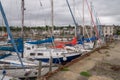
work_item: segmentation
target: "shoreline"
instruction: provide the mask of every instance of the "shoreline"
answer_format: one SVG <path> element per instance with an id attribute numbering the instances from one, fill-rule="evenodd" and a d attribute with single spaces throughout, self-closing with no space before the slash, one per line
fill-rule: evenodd
<path id="1" fill-rule="evenodd" d="M 107 48 L 107 45 L 105 49 L 105 47 L 101 49 L 96 50 L 90 53 L 90 56 L 88 53 L 88 56 L 83 58 L 84 59 L 81 59 L 75 63 L 72 63 L 74 64 L 68 66 L 68 67 L 66 66 L 68 70 L 69 71 L 64 71 L 60 70 L 51 76 L 47 78 L 49 79 L 46 80 L 114 80 L 114 78 L 118 77 L 119 79 L 119 75 L 116 75 L 116 77 L 111 77 L 111 75 L 104 76 L 106 75 L 102 74 L 104 75 L 101 74 L 104 73 L 107 70 L 100 71 L 103 72 L 100 74 L 96 74 L 101 72 L 99 72 L 100 68 L 104 68 L 102 67 L 107 68 L 103 66 L 99 67 L 101 66 L 100 65 L 104 64 L 104 63 L 113 65 L 114 67 L 116 64 L 119 65 L 120 65 L 120 64 L 118 64 L 116 63 L 120 62 L 120 52 L 119 54 L 120 50 L 119 51 L 120 44 L 119 46 L 120 42 L 118 41 L 116 42 L 111 43 Z M 88 77 L 82 76 L 80 73 L 82 72 L 88 72 L 93 76 Z M 108 73 L 110 73 L 114 72 L 114 68 L 113 70 L 109 70 Z M 120 67 L 118 66 L 117 68 L 119 72 L 120 68 Z M 96 64 L 97 66 L 98 64 L 99 68 L 98 67 L 96 68 Z M 95 72 L 95 68 L 96 69 L 98 69 L 98 71 L 96 70 Z M 106 66 L 108 66 L 107 64 Z M 117 78 L 116 80 L 118 80 Z"/>

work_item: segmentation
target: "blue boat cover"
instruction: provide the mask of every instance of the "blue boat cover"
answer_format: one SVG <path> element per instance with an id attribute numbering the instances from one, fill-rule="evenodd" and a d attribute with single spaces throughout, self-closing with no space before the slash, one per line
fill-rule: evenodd
<path id="1" fill-rule="evenodd" d="M 85 40 L 87 42 L 93 41 L 92 42 L 96 40 L 97 38 L 94 36 L 90 38 L 86 38 L 82 37 L 82 38 L 78 40 L 78 44 L 83 44 Z"/>
<path id="2" fill-rule="evenodd" d="M 84 42 L 84 36 L 82 36 L 82 37 L 78 39 L 78 44 L 83 44 Z"/>
<path id="3" fill-rule="evenodd" d="M 37 44 L 48 43 L 52 43 L 54 41 L 54 37 L 51 37 L 43 40 L 39 40 L 26 42 L 26 43 L 33 44 Z"/>
<path id="4" fill-rule="evenodd" d="M 84 41 L 88 42 L 92 41 L 92 42 L 96 40 L 97 38 L 94 36 L 90 38 L 84 38 Z"/>
<path id="5" fill-rule="evenodd" d="M 19 39 L 15 39 L 15 44 L 17 45 L 18 51 L 18 52 L 22 53 L 23 51 L 23 39 L 21 38 L 17 38 Z M 7 51 L 15 52 L 15 51 L 14 47 L 8 46 L 0 46 L 0 50 Z M 11 43 L 11 40 L 9 40 L 8 43 Z"/>

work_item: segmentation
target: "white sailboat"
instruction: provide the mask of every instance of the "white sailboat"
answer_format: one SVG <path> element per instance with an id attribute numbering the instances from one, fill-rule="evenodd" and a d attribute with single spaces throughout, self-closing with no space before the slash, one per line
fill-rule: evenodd
<path id="1" fill-rule="evenodd" d="M 53 48 L 55 49 L 43 47 L 39 48 L 41 47 L 39 47 L 35 44 L 30 44 L 30 41 L 29 43 L 25 43 L 24 47 L 25 45 L 24 52 L 24 57 L 29 58 L 35 59 L 36 60 L 40 60 L 44 62 L 49 62 L 51 57 L 52 57 L 52 62 L 55 63 L 69 62 L 77 57 L 81 55 L 81 53 L 79 52 L 74 51 L 72 52 L 67 51 L 69 50 L 63 49 L 59 49 Z M 52 22 L 52 26 L 54 26 L 53 17 L 53 1 L 51 0 L 51 4 L 52 8 L 51 10 L 52 14 L 51 18 L 52 16 L 51 20 Z M 54 44 L 54 43 L 52 40 L 53 44 Z"/>
<path id="2" fill-rule="evenodd" d="M 24 57 L 29 58 L 35 59 L 36 60 L 40 60 L 44 62 L 49 62 L 51 55 L 52 57 L 53 61 L 52 59 L 53 63 L 57 63 L 68 62 L 72 60 L 81 55 L 81 53 L 77 52 L 69 52 L 68 50 L 62 49 L 55 49 L 43 47 L 39 47 L 38 49 L 37 45 L 31 45 L 27 44 L 30 46 L 25 46 L 24 53 Z"/>
<path id="3" fill-rule="evenodd" d="M 29 61 L 26 59 L 25 58 L 21 59 L 19 55 L 19 57 L 15 54 L 15 55 L 11 53 L 5 53 L 7 54 L 2 55 L 4 54 L 1 54 L 0 61 L 0 74 L 2 74 L 3 70 L 6 71 L 6 75 L 9 75 L 20 78 L 22 77 L 26 77 L 24 78 L 29 77 L 36 77 L 37 75 L 37 71 L 36 66 L 37 66 L 39 65 L 34 63 L 36 62 L 32 61 Z M 1 0 L 0 2 L 0 10 L 4 19 L 5 24 L 6 24 L 7 31 L 13 44 L 14 44 L 14 48 L 12 47 L 7 47 L 9 46 L 5 47 L 1 47 L 1 51 L 3 48 L 3 50 L 7 50 L 7 48 L 9 52 L 9 50 L 11 51 L 15 51 L 15 53 L 17 52 L 19 54 L 19 51 L 14 43 L 14 40 L 11 33 L 8 22 L 7 21 L 6 14 L 5 16 L 4 10 L 2 6 Z M 25 0 L 21 0 L 23 1 Z M 45 74 L 44 72 L 43 74 Z"/>

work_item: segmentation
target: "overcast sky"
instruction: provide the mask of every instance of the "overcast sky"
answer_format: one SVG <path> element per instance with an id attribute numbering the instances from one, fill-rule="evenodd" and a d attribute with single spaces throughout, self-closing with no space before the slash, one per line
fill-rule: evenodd
<path id="1" fill-rule="evenodd" d="M 51 25 L 51 7 L 50 0 L 25 0 L 25 9 L 26 7 L 25 14 L 25 25 L 28 26 L 34 26 L 47 25 Z M 112 24 L 119 25 L 120 25 L 120 9 L 119 11 L 120 5 L 120 0 L 88 0 L 89 4 L 92 1 L 94 7 L 100 19 L 101 23 L 101 24 L 110 25 L 114 25 Z M 58 26 L 65 25 L 74 25 L 74 23 L 73 21 L 67 5 L 66 0 L 53 0 L 54 2 L 54 24 Z M 1 0 L 2 3 L 7 17 L 8 19 L 9 24 L 12 25 L 17 26 L 21 26 L 21 0 Z M 68 0 L 71 6 L 73 12 L 75 16 L 77 23 L 82 25 L 82 12 L 83 14 L 82 7 L 82 0 L 75 0 L 75 11 L 74 8 L 74 0 Z M 85 24 L 90 24 L 90 16 L 86 3 L 85 4 Z M 0 25 L 2 25 L 2 18 L 0 14 Z M 42 5 L 41 7 L 40 3 L 41 1 Z"/>

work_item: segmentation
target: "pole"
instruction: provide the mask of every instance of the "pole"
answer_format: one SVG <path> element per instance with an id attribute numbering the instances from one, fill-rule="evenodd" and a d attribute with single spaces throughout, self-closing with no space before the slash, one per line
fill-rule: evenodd
<path id="1" fill-rule="evenodd" d="M 4 29 L 3 18 L 2 21 L 2 31 L 1 36 L 5 35 L 4 34 Z"/>
<path id="2" fill-rule="evenodd" d="M 77 28 L 78 26 L 74 16 L 72 10 L 68 1 L 69 0 L 66 0 L 68 7 L 70 12 L 75 25 L 75 37 L 77 37 Z"/>
<path id="3" fill-rule="evenodd" d="M 85 35 L 84 28 L 85 27 L 84 22 L 85 22 L 84 15 L 84 0 L 83 1 L 83 37 Z"/>
<path id="4" fill-rule="evenodd" d="M 53 10 L 54 5 L 53 0 L 51 0 L 51 16 L 52 28 L 52 35 L 54 35 L 54 8 Z"/>
<path id="5" fill-rule="evenodd" d="M 49 64 L 50 62 L 49 67 L 49 72 L 52 72 L 52 64 L 53 58 L 52 60 L 52 55 L 50 55 L 50 59 Z M 51 53 L 50 52 L 50 54 L 51 54 Z"/>
<path id="6" fill-rule="evenodd" d="M 96 36 L 99 40 L 99 35 L 96 24 L 95 23 L 93 18 L 93 14 L 92 13 L 89 5 L 87 0 L 85 0 L 88 8 L 89 12 L 91 15 L 92 24 L 94 25 L 94 29 L 96 33 Z"/>
<path id="7" fill-rule="evenodd" d="M 90 14 L 91 16 L 91 38 L 93 35 L 93 30 L 92 27 L 93 29 L 92 24 L 92 14 Z M 90 5 L 91 3 L 91 12 L 93 12 L 93 10 L 92 7 L 93 9 L 92 3 L 91 1 Z"/>
<path id="8" fill-rule="evenodd" d="M 73 8 L 75 19 L 76 17 L 75 10 L 76 12 L 75 7 L 76 3 L 75 5 L 75 0 L 73 0 Z"/>
<path id="9" fill-rule="evenodd" d="M 22 23 L 21 34 L 23 41 L 22 39 L 23 43 L 22 41 L 23 45 L 22 48 L 23 46 L 23 51 L 21 56 L 23 59 L 24 55 L 23 56 L 24 52 L 24 8 L 25 10 L 24 5 L 24 0 L 22 0 L 21 5 L 22 14 L 21 12 L 22 18 Z"/>
<path id="10" fill-rule="evenodd" d="M 50 33 L 52 38 L 54 35 L 54 5 L 53 0 L 51 0 L 51 18 L 52 28 L 52 32 Z M 52 45 L 55 47 L 54 41 L 52 41 Z"/>
<path id="11" fill-rule="evenodd" d="M 38 72 L 38 79 L 41 78 L 41 75 L 42 63 L 43 62 L 39 61 L 39 65 Z"/>

